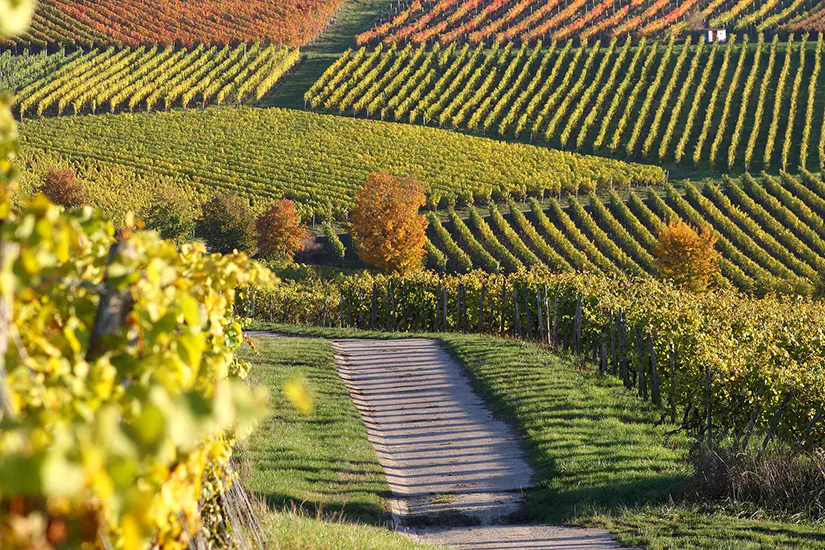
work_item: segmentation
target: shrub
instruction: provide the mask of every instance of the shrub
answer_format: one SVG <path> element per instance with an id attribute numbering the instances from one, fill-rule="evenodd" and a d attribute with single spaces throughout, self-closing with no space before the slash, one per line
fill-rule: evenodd
<path id="1" fill-rule="evenodd" d="M 176 186 L 162 186 L 156 193 L 150 206 L 141 214 L 147 229 L 156 230 L 163 239 L 171 240 L 179 244 L 191 240 L 194 235 L 196 225 L 197 213 L 191 202 Z"/>
<path id="2" fill-rule="evenodd" d="M 323 225 L 323 232 L 329 243 L 336 262 L 340 263 L 344 260 L 346 253 L 346 248 L 329 222 L 325 222 Z"/>
<path id="3" fill-rule="evenodd" d="M 716 446 L 711 449 L 702 444 L 691 453 L 696 473 L 687 491 L 688 497 L 701 501 L 722 501 L 734 506 L 746 505 L 759 507 L 774 513 L 791 515 L 813 521 L 821 521 L 825 515 L 825 450 L 817 449 L 804 452 L 795 452 L 781 446 L 771 446 L 761 452 L 758 447 L 742 450 Z"/>
<path id="4" fill-rule="evenodd" d="M 351 233 L 359 256 L 362 260 L 379 268 L 386 272 L 406 272 L 419 269 L 426 253 L 424 247 L 426 237 L 427 219 L 419 213 L 419 209 L 425 205 L 426 201 L 423 184 L 410 177 L 397 178 L 386 172 L 373 173 L 368 176 L 363 188 L 356 195 L 356 206 L 351 215 L 352 224 Z"/>
<path id="5" fill-rule="evenodd" d="M 309 236 L 305 227 L 301 224 L 300 215 L 295 208 L 295 203 L 287 198 L 280 201 L 273 202 L 265 212 L 258 217 L 255 225 L 256 229 L 258 252 L 260 256 L 270 259 L 281 261 L 292 261 L 296 252 L 303 250 L 304 246 L 303 242 Z"/>
<path id="6" fill-rule="evenodd" d="M 251 253 L 255 250 L 256 243 L 255 234 L 255 220 L 247 202 L 236 195 L 227 194 L 214 196 L 203 205 L 201 214 L 196 224 L 196 237 L 205 241 L 210 251 L 220 253 L 230 253 L 236 250 Z"/>
<path id="7" fill-rule="evenodd" d="M 717 239 L 708 226 L 703 227 L 700 232 L 683 221 L 671 221 L 659 232 L 657 245 L 652 249 L 660 277 L 688 290 L 700 292 L 708 289 L 719 271 L 719 253 L 714 249 Z"/>
<path id="8" fill-rule="evenodd" d="M 74 210 L 89 203 L 89 198 L 83 183 L 77 180 L 73 171 L 50 168 L 46 173 L 39 191 L 45 195 L 54 203 L 64 207 L 68 210 Z"/>

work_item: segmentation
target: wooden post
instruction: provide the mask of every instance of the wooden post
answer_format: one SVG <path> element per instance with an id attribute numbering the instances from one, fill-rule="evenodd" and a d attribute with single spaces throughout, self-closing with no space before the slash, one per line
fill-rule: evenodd
<path id="1" fill-rule="evenodd" d="M 506 277 L 502 277 L 502 292 L 500 306 L 500 318 L 499 335 L 503 335 L 505 330 L 505 307 L 507 299 L 507 292 Z"/>
<path id="2" fill-rule="evenodd" d="M 603 331 L 601 334 L 599 350 L 600 354 L 599 360 L 600 374 L 604 375 L 607 370 L 607 337 Z"/>
<path id="3" fill-rule="evenodd" d="M 443 293 L 443 285 L 439 280 L 438 288 L 436 296 L 435 305 L 435 309 L 434 328 L 435 332 L 439 332 L 440 309 L 441 297 Z"/>
<path id="4" fill-rule="evenodd" d="M 538 317 L 538 322 L 540 337 L 540 339 L 543 343 L 545 340 L 545 330 L 543 314 L 542 307 L 542 300 L 541 291 L 540 287 L 537 287 L 536 294 Z"/>
<path id="5" fill-rule="evenodd" d="M 639 359 L 638 382 L 638 394 L 643 400 L 648 401 L 648 394 L 646 370 L 645 354 L 641 330 L 637 324 L 635 331 L 636 337 L 636 345 Z"/>
<path id="6" fill-rule="evenodd" d="M 593 364 L 597 364 L 598 358 L 598 351 L 600 336 L 600 334 L 592 333 L 590 338 L 591 340 L 591 352 L 592 350 L 591 360 Z"/>
<path id="7" fill-rule="evenodd" d="M 525 338 L 530 340 L 532 331 L 532 321 L 530 312 L 529 291 L 529 287 L 525 282 L 524 289 L 523 300 L 524 304 L 525 326 L 524 324 L 525 332 Z"/>
<path id="8" fill-rule="evenodd" d="M 559 341 L 559 303 L 558 290 L 555 291 L 554 298 L 554 310 L 553 314 L 552 337 L 552 345 L 557 348 Z"/>
<path id="9" fill-rule="evenodd" d="M 706 416 L 707 443 L 709 448 L 712 447 L 712 422 L 711 399 L 710 377 L 709 366 L 705 364 L 704 375 L 704 388 L 705 394 Z"/>
<path id="10" fill-rule="evenodd" d="M 583 321 L 582 302 L 581 295 L 578 295 L 577 298 L 575 311 L 574 330 L 574 336 L 575 350 L 578 354 L 581 352 L 582 330 Z"/>
<path id="11" fill-rule="evenodd" d="M 374 330 L 376 326 L 377 320 L 377 305 L 378 285 L 374 282 L 372 290 L 371 313 L 370 329 Z"/>
<path id="12" fill-rule="evenodd" d="M 327 296 L 325 295 L 322 303 L 321 316 L 321 323 L 322 327 L 326 327 L 326 318 L 327 300 Z"/>
<path id="13" fill-rule="evenodd" d="M 650 364 L 650 374 L 651 396 L 654 403 L 657 407 L 661 407 L 662 403 L 660 391 L 660 381 L 659 377 L 656 353 L 652 333 L 648 333 L 648 353 Z"/>
<path id="14" fill-rule="evenodd" d="M 395 298 L 395 293 L 396 289 L 394 283 L 390 288 L 390 306 L 392 329 L 394 331 L 396 331 L 398 327 L 397 311 L 397 306 Z"/>
<path id="15" fill-rule="evenodd" d="M 482 283 L 480 294 L 479 307 L 477 333 L 483 333 L 484 323 L 484 311 L 485 289 L 486 291 L 485 283 Z"/>
<path id="16" fill-rule="evenodd" d="M 786 393 L 779 408 L 775 414 L 772 420 L 767 433 L 763 442 L 760 454 L 766 450 L 767 446 L 772 439 L 778 427 L 778 425 L 785 408 L 790 400 L 791 396 L 791 393 Z"/>
<path id="17" fill-rule="evenodd" d="M 822 420 L 823 416 L 822 410 L 819 410 L 814 416 L 813 418 L 802 432 L 795 441 L 794 446 L 795 448 L 799 448 L 803 444 L 810 433 L 816 425 Z"/>
<path id="18" fill-rule="evenodd" d="M 467 335 L 468 329 L 468 319 L 466 299 L 466 287 L 462 282 L 461 289 L 461 294 L 462 316 L 462 332 Z"/>
<path id="19" fill-rule="evenodd" d="M 274 294 L 270 294 L 270 299 L 269 314 L 270 322 L 274 322 L 275 321 L 274 316 Z"/>
<path id="20" fill-rule="evenodd" d="M 669 344 L 669 357 L 670 379 L 670 404 L 671 422 L 675 423 L 676 419 L 676 389 L 675 346 L 672 339 Z"/>
<path id="21" fill-rule="evenodd" d="M 408 310 L 405 306 L 401 306 L 401 312 L 400 321 L 399 319 L 394 330 L 396 330 L 399 332 L 403 332 L 408 331 L 410 327 L 408 321 Z"/>
<path id="22" fill-rule="evenodd" d="M 442 332 L 448 332 L 448 291 L 446 287 L 444 287 L 443 290 L 444 291 L 443 296 L 443 306 L 442 311 L 443 315 Z"/>
<path id="23" fill-rule="evenodd" d="M 518 296 L 518 285 L 514 284 L 513 289 L 513 297 L 515 313 L 514 325 L 517 337 L 521 338 L 522 334 L 521 325 L 520 310 Z"/>
<path id="24" fill-rule="evenodd" d="M 384 325 L 385 330 L 390 330 L 391 326 L 392 308 L 391 300 L 392 292 L 392 279 L 387 280 L 386 301 L 386 316 Z"/>
<path id="25" fill-rule="evenodd" d="M 461 304 L 462 284 L 458 283 L 455 301 L 455 314 L 455 332 L 460 332 L 462 323 L 461 320 Z"/>
<path id="26" fill-rule="evenodd" d="M 611 373 L 616 376 L 617 372 L 617 352 L 616 333 L 615 324 L 617 323 L 615 314 L 611 311 L 610 317 L 610 321 L 608 322 L 608 326 L 610 342 L 610 347 L 611 369 Z"/>
<path id="27" fill-rule="evenodd" d="M 618 318 L 619 348 L 619 357 L 618 355 L 620 376 L 624 383 L 625 387 L 630 388 L 632 384 L 630 379 L 627 355 L 627 334 L 623 309 L 619 309 Z"/>
<path id="28" fill-rule="evenodd" d="M 344 327 L 346 323 L 345 318 L 345 299 L 343 294 L 341 294 L 339 300 L 339 305 L 340 327 Z"/>
<path id="29" fill-rule="evenodd" d="M 544 286 L 544 306 L 546 327 L 547 343 L 552 345 L 551 338 L 552 340 L 552 329 L 549 312 L 549 305 L 548 288 L 546 284 Z"/>

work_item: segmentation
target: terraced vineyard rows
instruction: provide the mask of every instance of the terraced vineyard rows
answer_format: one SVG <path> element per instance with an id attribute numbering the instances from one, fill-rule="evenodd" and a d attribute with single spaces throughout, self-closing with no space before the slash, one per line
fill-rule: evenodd
<path id="1" fill-rule="evenodd" d="M 513 41 L 532 43 L 538 40 L 555 40 L 577 35 L 585 40 L 594 37 L 634 35 L 649 36 L 664 33 L 677 34 L 691 29 L 691 19 L 706 22 L 710 28 L 731 27 L 736 30 L 771 30 L 788 28 L 797 31 L 821 31 L 823 23 L 823 8 L 815 0 L 794 0 L 787 2 L 768 0 L 406 0 L 380 24 L 357 37 L 358 45 L 381 43 L 407 42 L 418 44 L 436 41 L 443 45 L 461 41 L 473 44 L 495 42 L 504 44 Z"/>
<path id="2" fill-rule="evenodd" d="M 446 255 L 450 268 L 459 272 L 477 268 L 488 270 L 515 271 L 523 265 L 543 264 L 555 271 L 586 271 L 609 274 L 622 272 L 643 277 L 655 274 L 655 264 L 650 252 L 656 243 L 656 235 L 666 221 L 679 218 L 697 226 L 710 225 L 718 238 L 717 248 L 722 253 L 721 270 L 723 280 L 742 290 L 753 291 L 809 289 L 825 266 L 825 182 L 807 171 L 797 178 L 783 172 L 776 177 L 763 174 L 758 180 L 746 174 L 739 183 L 729 179 L 722 187 L 709 183 L 700 191 L 688 182 L 683 196 L 672 186 L 666 186 L 664 198 L 652 189 L 644 198 L 633 191 L 625 202 L 612 190 L 605 201 L 591 193 L 586 207 L 571 197 L 567 208 L 555 198 L 543 207 L 535 198 L 530 201 L 530 211 L 525 215 L 512 199 L 509 204 L 509 217 L 504 218 L 495 208 L 488 220 L 471 207 L 468 224 L 450 210 L 450 222 L 430 231 L 431 244 Z M 468 259 L 452 261 L 458 248 Z"/>
<path id="3" fill-rule="evenodd" d="M 412 174 L 427 184 L 430 204 L 501 198 L 513 193 L 575 191 L 610 182 L 663 184 L 666 175 L 660 168 L 580 155 L 521 144 L 511 144 L 434 129 L 277 109 L 255 109 L 242 107 L 237 109 L 210 108 L 203 111 L 184 111 L 50 118 L 26 121 L 20 126 L 24 150 L 43 150 L 77 161 L 128 166 L 141 174 L 160 175 L 203 187 L 207 191 L 226 189 L 254 199 L 291 198 L 323 217 L 334 216 L 343 219 L 352 203 L 353 194 L 371 171 L 386 170 L 398 174 Z"/>
<path id="4" fill-rule="evenodd" d="M 141 47 L 135 50 L 110 48 L 104 50 L 76 51 L 69 55 L 64 53 L 11 56 L 7 54 L 0 55 L 0 70 L 9 89 L 14 90 L 17 114 L 21 117 L 57 114 L 144 109 L 148 111 L 176 106 L 204 106 L 208 104 L 239 104 L 249 99 L 260 100 L 299 59 L 299 51 L 277 46 L 240 46 L 210 47 L 198 46 L 191 50 L 153 47 Z"/>
<path id="5" fill-rule="evenodd" d="M 26 33 L 13 40 L 0 39 L 0 44 L 43 47 L 54 44 L 76 47 L 161 45 L 168 46 L 175 44 L 191 47 L 198 44 L 215 45 L 236 45 L 240 43 L 272 43 L 297 47 L 316 37 L 343 3 L 342 0 L 169 0 L 39 0 L 32 25 Z"/>
<path id="6" fill-rule="evenodd" d="M 825 134 L 821 113 L 825 99 L 822 66 L 823 35 L 789 37 L 788 42 L 771 41 L 732 37 L 730 44 L 676 44 L 674 40 L 644 40 L 636 47 L 628 40 L 574 47 L 572 43 L 513 47 L 456 45 L 427 47 L 408 44 L 401 49 L 394 45 L 348 51 L 304 96 L 308 107 L 338 113 L 462 129 L 510 139 L 528 140 L 555 148 L 575 147 L 578 151 L 641 160 L 692 165 L 720 170 L 792 169 L 801 164 L 810 170 L 825 167 Z"/>

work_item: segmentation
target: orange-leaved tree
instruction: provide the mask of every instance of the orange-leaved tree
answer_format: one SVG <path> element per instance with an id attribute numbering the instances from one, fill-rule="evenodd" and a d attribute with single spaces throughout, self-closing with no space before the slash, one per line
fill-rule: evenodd
<path id="1" fill-rule="evenodd" d="M 291 261 L 296 252 L 303 250 L 304 246 L 303 242 L 309 235 L 306 229 L 301 223 L 300 215 L 295 207 L 295 203 L 288 199 L 282 199 L 271 204 L 258 218 L 256 224 L 258 251 L 260 255 L 266 258 L 284 261 Z"/>
<path id="2" fill-rule="evenodd" d="M 356 206 L 351 215 L 351 234 L 358 254 L 361 259 L 387 272 L 406 272 L 419 269 L 426 253 L 424 247 L 426 239 L 427 220 L 425 216 L 419 215 L 419 209 L 426 204 L 424 185 L 411 177 L 396 177 L 384 171 L 368 175 L 362 189 L 356 194 Z"/>
<path id="3" fill-rule="evenodd" d="M 672 220 L 659 232 L 658 242 L 653 251 L 660 277 L 686 289 L 696 292 L 701 292 L 709 289 L 718 273 L 720 254 L 715 248 L 717 238 L 709 227 L 705 226 L 699 231 L 690 225 L 680 220 Z"/>
<path id="4" fill-rule="evenodd" d="M 74 172 L 70 170 L 63 170 L 54 168 L 50 168 L 44 177 L 39 191 L 46 195 L 51 201 L 70 210 L 76 209 L 89 203 L 89 198 L 84 185 L 81 181 L 77 180 Z"/>

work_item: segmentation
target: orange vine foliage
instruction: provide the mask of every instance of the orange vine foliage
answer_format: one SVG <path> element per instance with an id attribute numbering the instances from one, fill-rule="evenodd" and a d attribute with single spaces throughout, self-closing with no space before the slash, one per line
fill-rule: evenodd
<path id="1" fill-rule="evenodd" d="M 295 207 L 295 203 L 288 199 L 275 202 L 258 218 L 256 224 L 258 251 L 261 256 L 272 259 L 291 261 L 296 252 L 304 249 L 303 241 L 309 236 L 305 227 L 301 224 L 300 215 Z"/>
<path id="2" fill-rule="evenodd" d="M 705 291 L 710 287 L 719 271 L 719 253 L 715 248 L 717 238 L 707 225 L 699 231 L 683 221 L 670 221 L 658 234 L 658 243 L 653 250 L 660 276 L 664 279 L 669 280 L 678 286 L 697 292 Z"/>
<path id="3" fill-rule="evenodd" d="M 396 177 L 383 171 L 368 175 L 363 188 L 356 193 L 356 206 L 351 215 L 351 233 L 359 257 L 366 262 L 380 268 L 385 272 L 409 272 L 420 268 L 425 251 L 427 221 L 425 216 L 419 215 L 419 209 L 426 204 L 424 185 L 411 177 Z"/>

